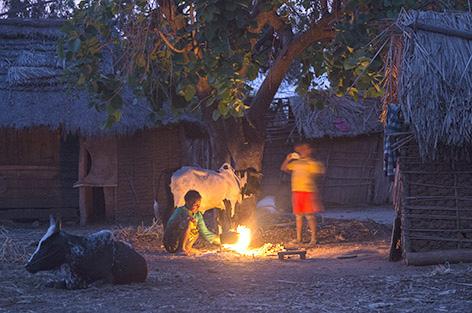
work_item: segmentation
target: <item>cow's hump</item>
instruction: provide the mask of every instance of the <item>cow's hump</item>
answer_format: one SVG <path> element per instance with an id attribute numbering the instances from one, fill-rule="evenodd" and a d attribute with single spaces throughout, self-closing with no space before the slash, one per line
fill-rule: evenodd
<path id="1" fill-rule="evenodd" d="M 112 232 L 109 230 L 101 230 L 101 231 L 94 233 L 91 234 L 86 237 L 89 247 L 93 249 L 101 246 L 105 246 L 109 244 L 114 241 L 114 236 Z"/>

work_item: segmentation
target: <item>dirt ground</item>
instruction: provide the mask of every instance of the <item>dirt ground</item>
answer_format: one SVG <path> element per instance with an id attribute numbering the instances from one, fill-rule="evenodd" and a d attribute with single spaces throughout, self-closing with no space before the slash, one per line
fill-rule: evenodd
<path id="1" fill-rule="evenodd" d="M 422 267 L 408 267 L 401 262 L 393 263 L 387 261 L 390 227 L 370 221 L 326 219 L 320 225 L 320 246 L 308 250 L 308 257 L 305 261 L 294 257 L 285 261 L 279 261 L 275 255 L 270 253 L 264 256 L 241 256 L 228 251 L 208 250 L 206 245 L 201 243 L 202 255 L 195 257 L 178 256 L 165 253 L 161 247 L 159 226 L 124 227 L 114 227 L 116 235 L 131 242 L 148 259 L 149 275 L 146 283 L 120 286 L 97 283 L 87 289 L 71 291 L 45 288 L 44 284 L 47 279 L 54 277 L 54 273 L 29 274 L 23 269 L 24 260 L 34 249 L 35 241 L 39 240 L 47 225 L 21 227 L 13 224 L 2 224 L 0 241 L 0 290 L 0 312 L 244 312 L 472 312 L 472 265 L 463 264 Z M 289 218 L 281 217 L 270 224 L 260 225 L 255 235 L 257 244 L 286 242 L 295 234 Z M 79 228 L 75 226 L 65 227 L 68 232 L 84 234 L 102 227 Z M 353 258 L 338 258 L 349 255 Z"/>

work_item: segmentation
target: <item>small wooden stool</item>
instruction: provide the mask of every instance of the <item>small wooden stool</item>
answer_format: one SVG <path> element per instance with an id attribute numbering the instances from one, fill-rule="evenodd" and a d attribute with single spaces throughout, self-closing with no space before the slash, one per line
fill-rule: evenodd
<path id="1" fill-rule="evenodd" d="M 290 250 L 286 251 L 281 251 L 277 253 L 278 255 L 278 259 L 283 261 L 285 256 L 295 255 L 299 255 L 300 259 L 306 259 L 306 250 Z"/>

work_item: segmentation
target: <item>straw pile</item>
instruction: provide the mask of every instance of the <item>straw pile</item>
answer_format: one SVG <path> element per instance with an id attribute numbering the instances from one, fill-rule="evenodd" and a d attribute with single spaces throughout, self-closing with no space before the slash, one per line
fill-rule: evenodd
<path id="1" fill-rule="evenodd" d="M 114 231 L 114 235 L 118 240 L 122 240 L 131 243 L 133 246 L 135 248 L 142 251 L 155 251 L 160 250 L 162 246 L 163 232 L 163 227 L 155 218 L 150 226 L 140 225 L 136 227 L 129 226 L 127 227 L 120 227 Z"/>

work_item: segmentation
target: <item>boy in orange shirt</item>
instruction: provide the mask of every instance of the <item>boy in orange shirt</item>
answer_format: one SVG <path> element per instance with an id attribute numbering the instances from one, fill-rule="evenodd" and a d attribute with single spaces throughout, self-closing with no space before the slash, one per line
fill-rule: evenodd
<path id="1" fill-rule="evenodd" d="M 307 219 L 308 225 L 311 232 L 311 239 L 309 245 L 312 246 L 316 245 L 317 239 L 317 226 L 315 213 L 320 212 L 322 209 L 314 179 L 316 175 L 323 174 L 325 170 L 323 164 L 315 160 L 311 157 L 312 149 L 310 145 L 305 142 L 295 144 L 294 149 L 296 153 L 292 153 L 288 154 L 281 166 L 281 170 L 291 174 L 292 205 L 294 214 L 296 218 L 296 239 L 295 243 L 302 243 L 302 237 L 303 215 Z"/>

